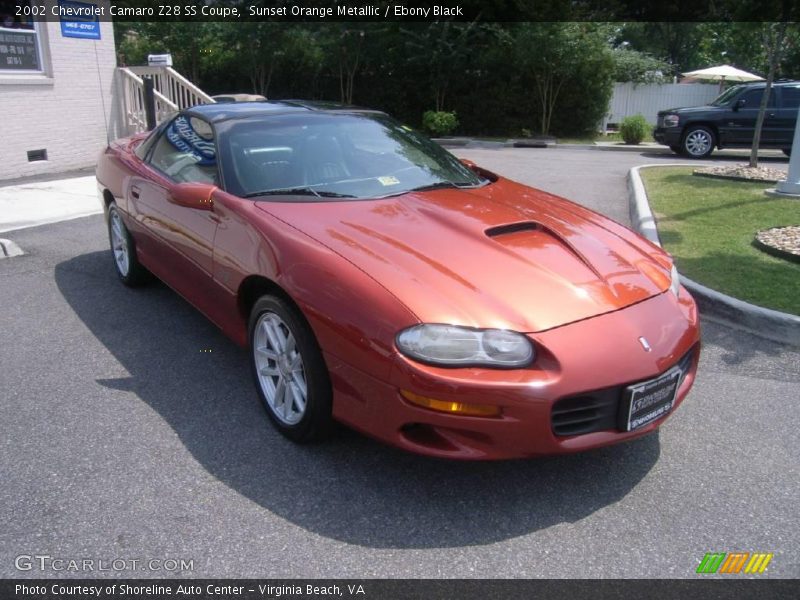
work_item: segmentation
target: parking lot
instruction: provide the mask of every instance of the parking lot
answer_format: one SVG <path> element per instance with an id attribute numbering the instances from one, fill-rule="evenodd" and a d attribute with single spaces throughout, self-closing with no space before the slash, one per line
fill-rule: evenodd
<path id="1" fill-rule="evenodd" d="M 704 320 L 704 352 L 694 391 L 658 434 L 627 444 L 574 456 L 494 463 L 456 463 L 406 454 L 342 428 L 327 443 L 299 448 L 282 438 L 270 426 L 251 383 L 246 354 L 175 293 L 158 283 L 132 291 L 115 278 L 101 215 L 6 233 L 28 254 L 0 262 L 0 380 L 3 439 L 0 445 L 0 577 L 120 575 L 135 577 L 556 577 L 691 577 L 705 552 L 774 552 L 766 577 L 800 577 L 800 510 L 798 506 L 800 403 L 800 351 Z M 460 149 L 456 153 L 509 177 L 566 196 L 627 224 L 626 173 L 633 166 L 678 159 L 661 151 L 619 152 L 567 147 L 548 149 Z M 15 559 L 22 554 L 69 558 L 144 560 L 132 571 L 95 573 L 18 570 Z M 191 561 L 191 568 L 169 570 L 164 559 Z M 786 159 L 775 159 L 769 165 L 786 167 Z"/>

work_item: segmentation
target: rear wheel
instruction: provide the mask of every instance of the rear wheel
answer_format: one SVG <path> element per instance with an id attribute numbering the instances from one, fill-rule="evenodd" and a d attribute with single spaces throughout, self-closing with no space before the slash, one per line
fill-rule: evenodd
<path id="1" fill-rule="evenodd" d="M 681 147 L 682 153 L 689 157 L 698 159 L 707 157 L 712 153 L 716 144 L 714 133 L 710 128 L 700 125 L 689 127 L 684 134 Z"/>
<path id="2" fill-rule="evenodd" d="M 249 323 L 251 365 L 258 392 L 270 419 L 279 432 L 288 438 L 299 443 L 309 442 L 323 438 L 332 426 L 332 393 L 328 371 L 313 333 L 303 317 L 283 299 L 268 294 L 258 300 L 252 310 Z"/>
<path id="3" fill-rule="evenodd" d="M 150 279 L 150 274 L 138 261 L 134 241 L 123 221 L 118 207 L 113 202 L 109 205 L 108 216 L 108 224 L 109 238 L 115 269 L 120 280 L 127 286 L 134 287 L 144 284 Z"/>

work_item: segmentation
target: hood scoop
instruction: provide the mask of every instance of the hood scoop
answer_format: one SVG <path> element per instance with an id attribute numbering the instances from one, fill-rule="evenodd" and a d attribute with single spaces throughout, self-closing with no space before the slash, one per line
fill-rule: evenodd
<path id="1" fill-rule="evenodd" d="M 487 237 L 494 239 L 521 233 L 535 233 L 546 236 L 548 240 L 562 248 L 576 258 L 600 280 L 607 283 L 607 279 L 584 254 L 573 245 L 566 240 L 564 235 L 561 235 L 549 227 L 537 222 L 531 221 L 518 222 L 495 226 L 485 230 Z M 511 239 L 507 241 L 510 243 Z"/>
<path id="2" fill-rule="evenodd" d="M 485 234 L 490 238 L 494 238 L 505 235 L 529 231 L 539 231 L 545 229 L 540 224 L 532 221 L 524 221 L 526 222 L 521 222 L 506 224 L 489 228 L 485 230 Z"/>

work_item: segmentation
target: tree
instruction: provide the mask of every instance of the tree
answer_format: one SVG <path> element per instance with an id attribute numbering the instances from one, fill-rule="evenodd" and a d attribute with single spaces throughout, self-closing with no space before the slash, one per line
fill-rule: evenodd
<path id="1" fill-rule="evenodd" d="M 673 70 L 673 66 L 646 53 L 623 46 L 613 50 L 612 55 L 614 63 L 614 80 L 618 82 L 649 83 L 664 83 Z"/>
<path id="2" fill-rule="evenodd" d="M 645 53 L 672 65 L 674 70 L 678 72 L 689 70 L 686 66 L 697 64 L 699 52 L 706 33 L 703 23 L 693 23 L 664 21 L 665 22 L 646 22 L 624 23 L 616 32 L 614 39 L 616 47 L 627 41 L 629 48 Z"/>
<path id="3" fill-rule="evenodd" d="M 340 89 L 341 95 L 341 101 L 346 104 L 353 104 L 354 85 L 355 77 L 358 71 L 362 55 L 361 51 L 364 43 L 365 33 L 364 29 L 346 29 L 341 33 L 339 48 Z"/>
<path id="4" fill-rule="evenodd" d="M 582 104 L 576 104 L 575 98 L 570 98 L 573 106 L 571 119 L 582 119 L 596 126 L 607 109 L 611 92 L 614 66 L 611 52 L 602 28 L 590 23 L 556 23 L 523 23 L 515 40 L 516 58 L 512 70 L 528 72 L 533 78 L 534 95 L 538 109 L 539 132 L 545 135 L 549 134 L 556 110 L 562 102 L 562 89 L 571 88 L 572 94 L 581 94 Z M 575 114 L 577 107 L 588 112 L 585 114 Z"/>
<path id="5" fill-rule="evenodd" d="M 755 169 L 758 165 L 758 149 L 760 144 L 761 134 L 767 106 L 772 86 L 779 63 L 785 50 L 787 25 L 784 21 L 777 23 L 763 23 L 763 45 L 767 53 L 769 66 L 768 74 L 757 117 L 749 161 L 749 166 Z"/>
<path id="6" fill-rule="evenodd" d="M 445 111 L 445 104 L 452 79 L 463 72 L 468 55 L 467 50 L 476 29 L 476 22 L 460 23 L 446 21 L 444 22 L 433 22 L 421 28 L 413 29 L 404 29 L 409 62 L 421 64 L 427 74 L 428 84 L 433 97 L 435 112 Z"/>

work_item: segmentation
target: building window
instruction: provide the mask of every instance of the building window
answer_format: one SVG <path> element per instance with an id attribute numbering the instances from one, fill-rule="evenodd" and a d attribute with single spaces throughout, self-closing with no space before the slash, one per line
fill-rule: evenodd
<path id="1" fill-rule="evenodd" d="M 19 16 L 18 12 L 24 13 L 27 7 L 29 15 L 33 9 L 32 0 L 0 0 L 0 72 L 26 74 L 43 73 L 40 33 L 38 23 L 34 22 L 32 16 Z"/>

